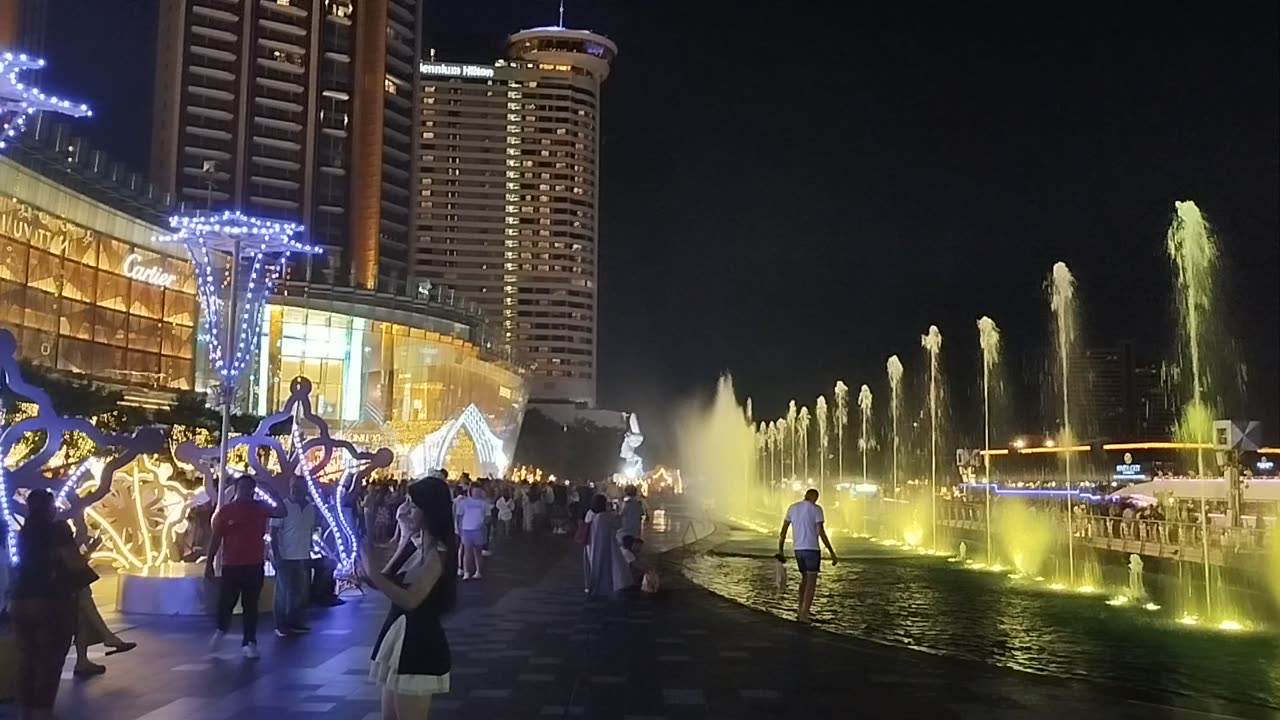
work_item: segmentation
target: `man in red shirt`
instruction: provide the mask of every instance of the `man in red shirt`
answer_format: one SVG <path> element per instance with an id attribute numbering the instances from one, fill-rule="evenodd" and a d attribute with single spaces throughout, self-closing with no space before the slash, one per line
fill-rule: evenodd
<path id="1" fill-rule="evenodd" d="M 222 549 L 221 580 L 219 587 L 217 613 L 217 629 L 210 644 L 210 651 L 216 650 L 228 631 L 232 614 L 238 600 L 241 605 L 243 614 L 243 631 L 242 652 L 245 658 L 254 659 L 260 657 L 256 643 L 258 606 L 264 580 L 265 540 L 269 518 L 285 518 L 286 511 L 278 494 L 265 482 L 261 487 L 269 502 L 256 499 L 255 490 L 259 487 L 253 475 L 243 475 L 235 480 L 235 496 L 219 508 L 212 519 L 212 532 L 206 564 L 206 578 L 215 577 L 215 558 Z"/>

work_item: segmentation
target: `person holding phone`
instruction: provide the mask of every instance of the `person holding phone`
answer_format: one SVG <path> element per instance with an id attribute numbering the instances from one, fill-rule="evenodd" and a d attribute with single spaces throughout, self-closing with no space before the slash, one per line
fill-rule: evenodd
<path id="1" fill-rule="evenodd" d="M 377 548 L 365 537 L 360 546 L 360 566 L 367 583 L 385 595 L 391 602 L 391 607 L 375 643 L 371 659 L 370 679 L 381 686 L 382 717 L 400 720 L 425 720 L 429 714 L 432 696 L 450 691 L 451 651 L 440 619 L 456 605 L 458 538 L 455 531 L 452 498 L 447 484 L 438 478 L 428 478 L 409 485 L 408 494 L 411 505 L 403 526 L 406 534 L 390 560 L 385 565 L 378 562 Z"/>

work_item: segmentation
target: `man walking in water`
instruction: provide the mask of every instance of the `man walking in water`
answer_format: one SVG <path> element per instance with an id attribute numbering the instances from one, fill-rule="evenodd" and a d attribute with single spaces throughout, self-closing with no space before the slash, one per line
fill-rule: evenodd
<path id="1" fill-rule="evenodd" d="M 824 517 L 822 508 L 816 503 L 820 493 L 815 489 L 808 489 L 803 500 L 790 505 L 781 527 L 778 546 L 778 556 L 782 555 L 789 528 L 794 527 L 793 548 L 801 578 L 799 593 L 799 608 L 797 620 L 806 624 L 810 622 L 810 609 L 816 590 L 816 584 L 820 568 L 819 538 L 830 554 L 832 565 L 837 564 L 838 560 L 824 528 Z"/>

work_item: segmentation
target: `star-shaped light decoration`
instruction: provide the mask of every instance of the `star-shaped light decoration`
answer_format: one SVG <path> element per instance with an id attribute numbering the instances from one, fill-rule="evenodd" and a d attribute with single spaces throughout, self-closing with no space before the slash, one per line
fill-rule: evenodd
<path id="1" fill-rule="evenodd" d="M 19 76 L 23 71 L 39 69 L 45 66 L 45 60 L 20 53 L 5 52 L 0 55 L 0 149 L 4 148 L 9 138 L 15 137 L 24 127 L 27 116 L 40 111 L 54 112 L 77 117 L 91 116 L 91 112 L 87 105 L 55 97 L 48 96 L 37 88 L 29 86 L 19 80 Z"/>

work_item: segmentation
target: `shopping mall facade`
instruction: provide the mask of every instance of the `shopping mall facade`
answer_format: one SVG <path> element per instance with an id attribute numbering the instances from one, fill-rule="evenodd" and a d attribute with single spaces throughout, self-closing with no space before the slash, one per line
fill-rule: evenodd
<path id="1" fill-rule="evenodd" d="M 181 245 L 158 242 L 163 207 L 139 213 L 136 204 L 112 203 L 108 193 L 82 193 L 19 162 L 0 156 L 0 326 L 15 333 L 22 356 L 37 364 L 118 387 L 129 403 L 161 407 L 182 390 L 207 390 L 208 380 L 198 331 L 199 311 L 191 266 Z M 472 405 L 511 458 L 524 409 L 527 372 L 510 362 L 480 314 L 454 303 L 450 292 L 440 288 L 415 298 L 345 287 L 283 281 L 266 309 L 259 351 L 242 399 L 244 409 L 262 415 L 281 405 L 292 377 L 302 374 L 313 380 L 315 409 L 336 431 L 361 446 L 390 446 L 402 458 L 425 437 L 460 418 Z M 480 463 L 469 431 L 450 443 L 446 466 L 475 473 L 501 470 Z"/>

